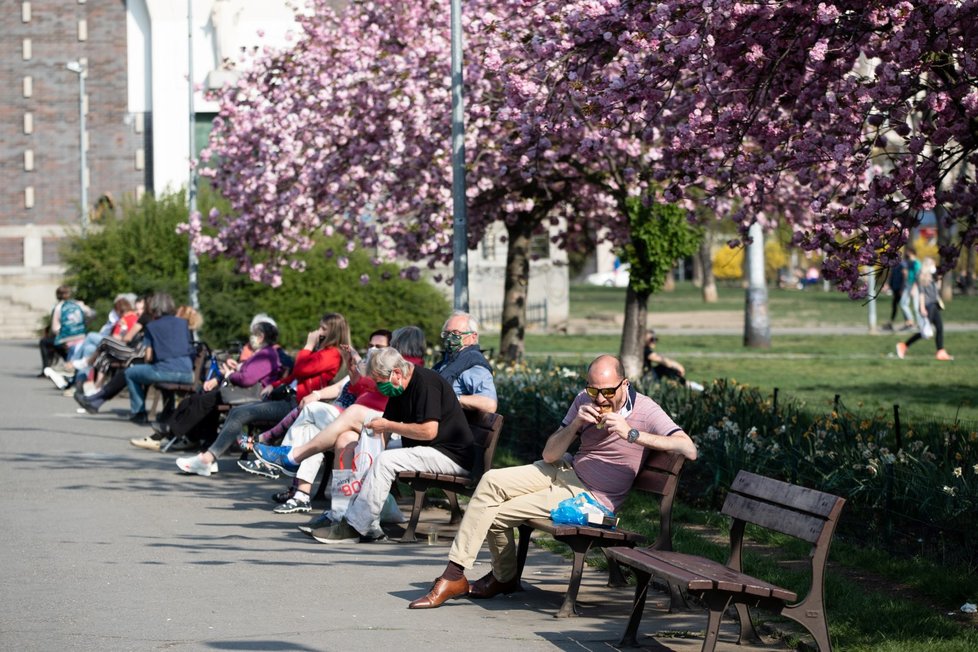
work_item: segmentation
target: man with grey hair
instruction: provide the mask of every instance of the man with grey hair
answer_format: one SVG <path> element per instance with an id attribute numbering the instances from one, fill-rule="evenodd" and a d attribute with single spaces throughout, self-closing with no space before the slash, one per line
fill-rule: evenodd
<path id="1" fill-rule="evenodd" d="M 364 425 L 372 431 L 372 436 L 400 435 L 404 446 L 382 452 L 374 461 L 362 482 L 360 493 L 355 496 L 344 518 L 329 526 L 312 530 L 312 537 L 323 543 L 350 541 L 370 542 L 386 538 L 380 524 L 380 515 L 392 484 L 399 472 L 408 470 L 460 475 L 470 472 L 474 458 L 474 441 L 460 403 L 448 381 L 437 372 L 409 363 L 395 348 L 384 348 L 369 357 L 366 374 L 376 382 L 378 391 L 389 398 L 383 414 Z"/>
<path id="2" fill-rule="evenodd" d="M 444 324 L 441 334 L 443 349 L 443 360 L 434 366 L 434 370 L 443 376 L 451 384 L 463 407 L 477 409 L 487 412 L 495 412 L 497 407 L 497 399 L 490 365 L 480 350 L 479 341 L 478 322 L 468 313 L 455 310 Z"/>

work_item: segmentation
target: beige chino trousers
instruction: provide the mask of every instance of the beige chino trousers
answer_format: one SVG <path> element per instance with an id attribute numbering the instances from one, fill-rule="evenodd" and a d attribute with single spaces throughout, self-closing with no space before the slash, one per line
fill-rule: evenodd
<path id="1" fill-rule="evenodd" d="M 505 582 L 513 578 L 517 571 L 517 551 L 513 529 L 530 518 L 549 518 L 550 512 L 561 501 L 586 491 L 570 464 L 562 461 L 552 465 L 541 460 L 529 465 L 488 471 L 483 475 L 466 510 L 449 554 L 449 559 L 467 569 L 472 569 L 483 541 L 487 542 L 491 553 L 493 572 L 497 580 Z"/>

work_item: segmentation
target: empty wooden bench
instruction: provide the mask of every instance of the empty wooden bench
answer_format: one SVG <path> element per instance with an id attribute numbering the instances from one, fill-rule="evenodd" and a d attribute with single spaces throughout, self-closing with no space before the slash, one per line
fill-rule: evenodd
<path id="1" fill-rule="evenodd" d="M 455 524 L 461 520 L 461 511 L 457 499 L 458 494 L 471 496 L 483 473 L 492 467 L 492 462 L 503 425 L 503 417 L 498 414 L 466 408 L 465 413 L 477 448 L 476 463 L 470 475 L 458 475 L 413 471 L 403 471 L 398 474 L 397 480 L 406 484 L 414 491 L 414 501 L 411 515 L 401 542 L 417 542 L 416 530 L 427 491 L 431 489 L 441 489 L 448 494 L 452 511 L 450 523 Z"/>
<path id="2" fill-rule="evenodd" d="M 531 534 L 534 529 L 548 533 L 556 540 L 567 544 L 573 552 L 571 576 L 563 603 L 555 617 L 569 617 L 577 615 L 576 602 L 582 578 L 586 554 L 593 547 L 634 546 L 647 540 L 643 535 L 620 528 L 613 529 L 584 526 L 555 524 L 551 519 L 532 519 L 519 526 L 518 563 L 517 577 L 521 579 L 527 556 Z M 652 451 L 647 457 L 631 488 L 656 495 L 659 499 L 659 535 L 651 548 L 671 551 L 671 513 L 680 474 L 685 458 L 660 451 Z M 625 585 L 616 563 L 609 559 L 609 586 Z"/>
<path id="3" fill-rule="evenodd" d="M 715 649 L 721 616 L 730 605 L 735 605 L 740 623 L 740 641 L 746 638 L 760 640 L 750 618 L 749 607 L 757 607 L 789 618 L 801 624 L 811 633 L 822 652 L 831 650 L 824 603 L 824 583 L 825 565 L 836 524 L 845 501 L 841 497 L 742 471 L 737 476 L 723 505 L 722 513 L 732 518 L 730 555 L 725 565 L 705 558 L 674 552 L 650 549 L 610 548 L 607 555 L 634 570 L 638 579 L 633 610 L 621 645 L 637 645 L 636 633 L 644 609 L 647 590 L 652 577 L 664 578 L 703 600 L 710 611 L 702 651 L 711 651 Z M 798 603 L 796 593 L 744 573 L 742 567 L 742 551 L 745 526 L 750 523 L 810 542 L 811 585 L 805 598 Z"/>

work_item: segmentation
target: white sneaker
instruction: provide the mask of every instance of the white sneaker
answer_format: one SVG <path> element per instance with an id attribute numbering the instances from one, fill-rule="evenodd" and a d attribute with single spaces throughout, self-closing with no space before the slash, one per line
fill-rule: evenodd
<path id="1" fill-rule="evenodd" d="M 181 471 L 188 474 L 195 474 L 206 477 L 212 474 L 212 468 L 216 466 L 216 461 L 213 463 L 207 463 L 202 460 L 200 455 L 195 455 L 190 457 L 176 458 L 176 464 Z"/>
<path id="2" fill-rule="evenodd" d="M 51 367 L 45 367 L 43 370 L 43 374 L 50 379 L 59 390 L 63 390 L 68 387 L 68 383 L 64 376 Z"/>

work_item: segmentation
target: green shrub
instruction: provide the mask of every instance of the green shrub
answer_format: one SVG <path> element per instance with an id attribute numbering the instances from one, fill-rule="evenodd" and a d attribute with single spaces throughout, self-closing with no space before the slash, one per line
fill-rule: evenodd
<path id="1" fill-rule="evenodd" d="M 256 312 L 267 312 L 277 321 L 283 345 L 292 349 L 302 345 L 323 312 L 340 312 L 348 318 L 354 343 L 363 345 L 371 330 L 417 324 L 433 342 L 451 308 L 441 294 L 430 285 L 401 278 L 399 268 L 391 264 L 374 265 L 365 251 L 346 253 L 342 239 L 324 240 L 302 258 L 306 265 L 306 271 L 285 270 L 281 287 L 275 288 L 253 282 L 235 269 L 231 260 L 203 258 L 199 261 L 199 295 L 204 324 L 201 337 L 213 347 L 222 348 L 232 341 L 246 341 L 249 321 Z M 106 313 L 114 296 L 121 292 L 165 291 L 171 293 L 178 304 L 186 301 L 188 284 L 187 260 L 188 252 L 187 236 L 176 233 L 177 225 L 186 221 L 187 207 L 183 192 L 155 198 L 146 194 L 140 201 L 123 204 L 120 216 L 109 215 L 85 236 L 74 234 L 63 248 L 68 283 L 74 286 L 79 297 Z M 214 207 L 224 209 L 221 198 L 203 188 L 197 201 L 202 214 Z M 341 250 L 349 260 L 349 267 L 340 270 L 335 260 Z M 371 276 L 368 284 L 360 283 L 363 274 Z"/>

